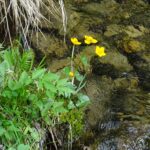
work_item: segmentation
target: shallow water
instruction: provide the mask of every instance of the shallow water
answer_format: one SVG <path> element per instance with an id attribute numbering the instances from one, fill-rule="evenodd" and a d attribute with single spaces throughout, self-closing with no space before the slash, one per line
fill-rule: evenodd
<path id="1" fill-rule="evenodd" d="M 93 1 L 83 2 L 79 1 L 73 5 L 72 9 L 74 13 L 78 13 L 73 21 L 76 25 L 70 30 L 74 35 L 78 35 L 90 34 L 94 35 L 100 39 L 102 44 L 108 49 L 108 52 L 115 53 L 115 49 L 117 53 L 114 59 L 105 60 L 91 61 L 93 69 L 92 72 L 94 75 L 88 79 L 86 90 L 87 93 L 91 99 L 91 104 L 86 112 L 86 133 L 74 144 L 74 149 L 101 150 L 150 150 L 150 74 L 150 56 L 149 58 L 150 42 L 149 38 L 150 32 L 150 19 L 148 19 L 150 16 L 150 6 L 147 1 L 141 0 L 138 1 L 132 0 L 127 1 L 123 0 L 100 0 L 98 1 Z M 135 42 L 135 45 L 129 46 L 130 40 Z M 142 31 L 139 27 L 147 30 L 147 32 Z M 142 46 L 137 47 L 139 41 Z M 120 61 L 125 58 L 123 62 Z"/>
<path id="2" fill-rule="evenodd" d="M 85 131 L 81 138 L 73 144 L 73 149 L 76 150 L 143 150 L 150 150 L 150 7 L 149 0 L 65 0 L 65 5 L 68 16 L 68 22 L 66 38 L 66 44 L 63 40 L 64 38 L 63 34 L 57 27 L 62 28 L 61 24 L 56 25 L 53 30 L 49 27 L 43 26 L 44 36 L 39 34 L 39 45 L 35 44 L 37 43 L 36 38 L 31 39 L 34 49 L 38 50 L 36 53 L 38 54 L 39 58 L 44 55 L 48 55 L 47 65 L 49 69 L 55 72 L 60 70 L 69 64 L 70 64 L 70 44 L 69 39 L 74 36 L 83 41 L 84 35 L 91 35 L 99 41 L 97 44 L 106 48 L 107 57 L 99 58 L 93 55 L 94 52 L 91 54 L 95 46 L 85 46 L 84 44 L 75 50 L 75 62 L 78 63 L 81 55 L 86 55 L 89 61 L 91 68 L 89 69 L 89 73 L 87 77 L 87 84 L 85 88 L 85 91 L 92 101 L 85 113 Z M 51 29 L 53 32 L 53 37 L 50 33 Z"/>
<path id="3" fill-rule="evenodd" d="M 98 142 L 98 144 L 94 145 L 93 149 L 104 150 L 115 150 L 119 149 L 130 150 L 149 150 L 150 146 L 150 105 L 149 100 L 150 96 L 144 99 L 143 95 L 138 97 L 139 96 L 133 95 L 129 95 L 132 96 L 128 99 L 126 99 L 122 97 L 113 98 L 113 100 L 109 109 L 110 110 L 107 116 L 105 116 L 105 119 L 101 121 L 98 125 L 98 130 L 96 133 L 98 138 L 96 142 Z"/>

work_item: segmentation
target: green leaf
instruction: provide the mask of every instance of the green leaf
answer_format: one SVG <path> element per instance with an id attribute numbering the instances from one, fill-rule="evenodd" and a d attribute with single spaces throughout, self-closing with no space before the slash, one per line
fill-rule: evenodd
<path id="1" fill-rule="evenodd" d="M 35 141 L 39 142 L 40 140 L 40 134 L 38 133 L 39 132 L 34 129 L 32 129 L 31 136 Z"/>
<path id="2" fill-rule="evenodd" d="M 22 85 L 26 85 L 25 86 L 30 84 L 32 81 L 30 77 L 26 71 L 23 71 L 19 79 L 19 81 Z"/>
<path id="3" fill-rule="evenodd" d="M 8 90 L 4 90 L 2 93 L 3 98 L 4 97 L 11 98 L 12 96 L 12 91 Z"/>
<path id="4" fill-rule="evenodd" d="M 76 70 L 75 76 L 78 81 L 83 81 L 84 80 L 84 76 L 82 75 L 77 71 Z"/>
<path id="5" fill-rule="evenodd" d="M 3 136 L 6 131 L 3 127 L 0 127 L 0 136 Z"/>
<path id="6" fill-rule="evenodd" d="M 60 79 L 62 80 L 58 80 L 56 85 L 58 92 L 59 95 L 62 95 L 66 97 L 71 97 L 69 96 L 75 92 L 75 90 L 74 92 L 75 88 L 70 81 L 69 83 L 68 80 L 69 79 Z"/>
<path id="7" fill-rule="evenodd" d="M 71 69 L 69 68 L 71 67 L 65 67 L 63 70 L 66 75 L 68 76 Z"/>
<path id="8" fill-rule="evenodd" d="M 73 95 L 75 93 L 75 89 L 74 84 L 73 86 L 71 82 L 67 82 L 67 79 L 62 79 L 59 83 L 59 80 L 57 85 L 56 85 L 58 92 L 59 95 L 62 95 L 66 97 L 70 97 L 72 93 Z"/>
<path id="9" fill-rule="evenodd" d="M 57 91 L 57 90 L 56 86 L 55 86 L 49 82 L 44 82 L 44 86 L 45 88 L 53 93 L 56 93 Z"/>
<path id="10" fill-rule="evenodd" d="M 37 69 L 32 72 L 32 79 L 35 79 L 33 80 L 37 79 L 41 79 L 45 73 L 46 71 L 45 67 L 44 69 Z"/>
<path id="11" fill-rule="evenodd" d="M 51 108 L 52 107 L 52 103 L 50 102 L 49 101 L 41 111 L 41 115 L 44 117 L 45 116 L 47 116 L 48 112 Z"/>
<path id="12" fill-rule="evenodd" d="M 36 101 L 36 106 L 41 110 L 43 110 L 44 105 L 43 105 L 42 101 L 38 101 L 37 103 Z"/>
<path id="13" fill-rule="evenodd" d="M 8 82 L 8 87 L 12 90 L 16 90 L 21 88 L 22 86 L 20 82 L 12 80 L 13 79 L 9 79 Z"/>
<path id="14" fill-rule="evenodd" d="M 14 125 L 10 125 L 7 129 L 8 131 L 19 132 L 20 131 L 19 128 L 15 127 Z"/>
<path id="15" fill-rule="evenodd" d="M 46 96 L 50 99 L 54 99 L 55 97 L 55 93 L 50 91 L 51 90 L 47 90 L 46 92 Z"/>
<path id="16" fill-rule="evenodd" d="M 79 100 L 76 104 L 76 106 L 81 107 L 85 107 L 88 103 L 89 105 L 90 100 L 88 96 L 87 95 L 79 94 L 78 93 L 78 98 Z"/>
<path id="17" fill-rule="evenodd" d="M 30 148 L 30 146 L 28 145 L 20 144 L 19 146 L 18 144 L 17 150 L 29 150 Z"/>
<path id="18" fill-rule="evenodd" d="M 88 65 L 88 60 L 86 56 L 81 56 L 81 61 L 85 67 L 86 66 Z"/>
<path id="19" fill-rule="evenodd" d="M 44 81 L 49 82 L 53 82 L 59 80 L 60 76 L 55 73 L 48 72 L 48 73 L 44 75 L 43 80 Z"/>
<path id="20" fill-rule="evenodd" d="M 70 95 L 75 93 L 74 89 L 72 89 L 72 88 L 68 86 L 69 87 L 65 86 L 67 87 L 63 86 L 65 87 L 61 86 L 63 87 L 57 87 L 59 95 L 62 95 L 66 97 L 66 98 L 72 96 Z"/>
<path id="21" fill-rule="evenodd" d="M 8 63 L 7 65 L 6 61 L 5 61 L 1 63 L 0 66 L 0 76 L 4 76 L 9 67 L 8 68 Z"/>
<path id="22" fill-rule="evenodd" d="M 11 147 L 9 148 L 7 149 L 9 150 L 17 150 L 15 148 Z"/>
<path id="23" fill-rule="evenodd" d="M 57 87 L 61 86 L 65 86 L 68 82 L 68 79 L 64 78 L 66 79 L 61 79 L 57 81 Z"/>
<path id="24" fill-rule="evenodd" d="M 28 50 L 30 51 L 24 51 L 20 60 L 19 65 L 21 70 L 25 70 L 29 71 L 29 69 L 31 69 L 33 67 L 34 55 L 32 50 Z"/>
<path id="25" fill-rule="evenodd" d="M 13 97 L 17 97 L 18 96 L 18 92 L 14 91 L 13 90 L 11 94 Z"/>
<path id="26" fill-rule="evenodd" d="M 32 128 L 29 126 L 27 126 L 24 131 L 23 134 L 26 135 L 28 134 L 28 132 L 32 131 Z"/>
<path id="27" fill-rule="evenodd" d="M 29 100 L 33 101 L 37 101 L 38 100 L 38 96 L 35 94 L 30 94 L 29 96 Z"/>
<path id="28" fill-rule="evenodd" d="M 5 132 L 4 136 L 5 136 L 6 139 L 10 141 L 14 139 L 14 135 L 13 132 Z"/>
<path id="29" fill-rule="evenodd" d="M 53 102 L 52 109 L 53 113 L 56 114 L 60 113 L 64 113 L 68 111 L 64 106 L 64 102 Z"/>
<path id="30" fill-rule="evenodd" d="M 68 109 L 72 109 L 76 108 L 76 107 L 72 101 L 70 101 L 68 105 Z"/>

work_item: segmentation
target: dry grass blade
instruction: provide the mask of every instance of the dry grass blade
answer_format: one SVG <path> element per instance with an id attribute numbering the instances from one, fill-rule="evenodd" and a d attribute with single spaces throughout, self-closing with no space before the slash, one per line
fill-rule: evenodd
<path id="1" fill-rule="evenodd" d="M 37 29 L 39 29 L 39 25 L 41 22 L 41 20 L 45 20 L 50 23 L 49 18 L 46 18 L 41 12 L 41 8 L 46 10 L 47 11 L 54 17 L 58 19 L 60 19 L 60 14 L 61 14 L 64 33 L 66 32 L 66 23 L 67 19 L 65 11 L 64 6 L 63 0 L 59 0 L 60 7 L 57 7 L 56 2 L 53 0 L 0 0 L 0 24 L 5 24 L 6 27 L 5 32 L 7 31 L 11 42 L 11 32 L 15 30 L 15 33 L 22 33 L 24 37 L 26 37 L 30 27 Z M 50 5 L 48 6 L 47 7 L 47 2 Z"/>

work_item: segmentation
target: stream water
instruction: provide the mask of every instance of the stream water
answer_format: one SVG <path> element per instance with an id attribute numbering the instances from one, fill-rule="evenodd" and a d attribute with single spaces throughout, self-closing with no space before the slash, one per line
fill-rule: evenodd
<path id="1" fill-rule="evenodd" d="M 123 0 L 97 0 L 93 1 L 77 1 L 72 7 L 72 15 L 76 15 L 75 16 L 72 22 L 77 26 L 72 28 L 72 32 L 77 35 L 91 34 L 99 38 L 102 44 L 107 47 L 108 57 L 104 60 L 91 60 L 92 70 L 93 75 L 88 80 L 86 91 L 89 96 L 92 100 L 91 104 L 86 112 L 86 132 L 75 145 L 73 149 L 98 150 L 150 150 L 150 95 L 149 91 L 150 83 L 150 59 L 149 55 L 150 49 L 150 41 L 148 38 L 150 34 L 150 24 L 146 23 L 150 21 L 150 6 L 147 1 L 138 0 L 140 1 L 131 0 L 127 1 Z M 144 30 L 139 29 L 142 27 Z M 77 3 L 79 7 L 76 7 Z M 144 31 L 148 30 L 144 34 Z"/>
<path id="2" fill-rule="evenodd" d="M 95 99 L 91 105 L 89 106 L 89 110 L 87 110 L 87 123 L 86 132 L 76 145 L 74 149 L 78 149 L 97 150 L 150 150 L 150 94 L 141 90 L 137 91 L 117 88 L 117 89 L 113 87 L 110 89 L 105 85 L 108 80 L 102 81 L 102 79 L 98 81 L 98 77 L 94 77 L 97 79 L 94 79 L 88 83 L 88 86 L 92 86 L 93 91 L 86 90 L 92 98 L 91 93 Z M 100 87 L 104 89 L 103 90 L 99 90 Z M 96 85 L 98 87 L 96 90 Z"/>
<path id="3" fill-rule="evenodd" d="M 43 25 L 44 37 L 39 35 L 39 45 L 36 45 L 35 37 L 31 39 L 34 49 L 38 51 L 38 56 L 45 54 L 49 57 L 47 64 L 50 64 L 49 68 L 53 71 L 57 71 L 65 66 L 69 63 L 68 57 L 70 57 L 70 49 L 68 48 L 70 36 L 71 37 L 75 36 L 82 40 L 84 35 L 91 35 L 99 41 L 98 45 L 105 47 L 107 55 L 103 58 L 94 57 L 90 55 L 93 48 L 93 46 L 82 46 L 81 50 L 76 52 L 76 59 L 83 54 L 86 55 L 91 65 L 91 73 L 87 78 L 87 83 L 85 91 L 91 100 L 91 103 L 86 111 L 85 124 L 86 124 L 85 131 L 81 138 L 73 144 L 73 149 L 76 150 L 142 150 L 150 150 L 150 7 L 149 0 L 66 0 L 65 3 L 66 11 L 68 15 L 68 23 L 66 39 L 68 39 L 66 46 L 64 43 L 62 34 L 56 29 L 53 30 L 49 29 Z M 53 37 L 50 33 L 50 30 L 54 32 Z M 57 28 L 59 25 L 53 28 Z"/>

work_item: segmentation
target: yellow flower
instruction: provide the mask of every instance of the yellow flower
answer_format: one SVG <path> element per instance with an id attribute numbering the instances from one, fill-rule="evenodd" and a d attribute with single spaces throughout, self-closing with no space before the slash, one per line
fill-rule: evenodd
<path id="1" fill-rule="evenodd" d="M 105 47 L 102 47 L 96 46 L 95 53 L 100 57 L 102 57 L 106 55 L 105 51 Z"/>
<path id="2" fill-rule="evenodd" d="M 81 45 L 81 41 L 80 43 L 77 38 L 71 38 L 71 42 L 75 45 Z"/>
<path id="3" fill-rule="evenodd" d="M 74 72 L 70 71 L 69 74 L 70 77 L 74 77 Z"/>
<path id="4" fill-rule="evenodd" d="M 84 42 L 89 45 L 90 44 L 94 44 L 98 42 L 97 40 L 90 36 L 85 36 L 85 38 Z"/>

